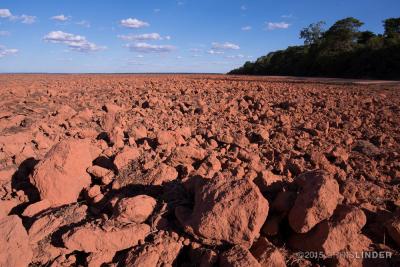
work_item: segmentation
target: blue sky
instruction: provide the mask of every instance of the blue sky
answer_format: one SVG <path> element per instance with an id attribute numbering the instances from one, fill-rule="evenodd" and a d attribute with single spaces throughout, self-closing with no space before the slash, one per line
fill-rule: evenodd
<path id="1" fill-rule="evenodd" d="M 339 19 L 350 16 L 356 17 L 365 23 L 364 28 L 379 33 L 383 32 L 382 19 L 400 16 L 400 0 L 326 0 L 282 0 L 278 1 L 266 0 L 261 1 L 249 0 L 162 0 L 156 1 L 112 0 L 24 0 L 0 0 L 0 72 L 226 72 L 248 60 L 252 61 L 271 51 L 302 43 L 298 36 L 301 29 L 313 22 L 324 20 L 329 25 Z"/>

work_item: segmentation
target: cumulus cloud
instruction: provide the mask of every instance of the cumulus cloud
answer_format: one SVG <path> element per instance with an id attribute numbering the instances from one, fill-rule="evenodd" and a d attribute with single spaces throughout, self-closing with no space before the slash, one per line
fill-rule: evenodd
<path id="1" fill-rule="evenodd" d="M 12 14 L 9 9 L 0 9 L 0 18 L 11 18 L 12 16 Z"/>
<path id="2" fill-rule="evenodd" d="M 129 28 L 141 28 L 149 26 L 150 24 L 144 21 L 139 20 L 135 18 L 127 18 L 129 19 L 124 19 L 120 21 L 121 26 Z"/>
<path id="3" fill-rule="evenodd" d="M 145 53 L 162 53 L 171 52 L 176 49 L 174 48 L 176 47 L 169 45 L 152 45 L 147 43 L 141 42 L 142 43 L 129 44 L 125 45 L 132 51 L 140 52 Z"/>
<path id="4" fill-rule="evenodd" d="M 147 41 L 164 40 L 169 40 L 172 38 L 169 36 L 162 37 L 160 34 L 156 33 L 144 33 L 146 34 L 132 35 L 133 34 L 127 35 L 118 35 L 118 39 L 119 38 L 126 41 Z"/>
<path id="5" fill-rule="evenodd" d="M 18 49 L 9 49 L 4 46 L 1 46 L 0 44 L 0 58 L 2 58 L 6 56 L 11 55 L 18 53 Z"/>
<path id="6" fill-rule="evenodd" d="M 32 24 L 36 22 L 37 17 L 24 14 L 19 16 L 13 15 L 9 9 L 0 9 L 0 18 L 7 18 L 13 21 L 21 21 L 21 23 L 28 24 Z"/>
<path id="7" fill-rule="evenodd" d="M 240 29 L 243 31 L 249 31 L 253 28 L 250 26 L 244 26 Z"/>
<path id="8" fill-rule="evenodd" d="M 36 16 L 31 16 L 23 14 L 24 15 L 19 16 L 19 20 L 20 19 L 22 23 L 27 24 L 32 24 L 36 22 Z"/>
<path id="9" fill-rule="evenodd" d="M 10 32 L 6 31 L 0 31 L 0 36 L 9 36 L 10 34 Z"/>
<path id="10" fill-rule="evenodd" d="M 64 14 L 59 14 L 61 15 L 57 15 L 50 18 L 53 20 L 54 20 L 62 22 L 68 21 L 70 18 L 69 16 L 65 16 Z"/>
<path id="11" fill-rule="evenodd" d="M 281 29 L 285 29 L 289 28 L 290 24 L 285 22 L 268 22 L 266 23 L 267 25 L 267 29 L 270 30 Z"/>
<path id="12" fill-rule="evenodd" d="M 106 47 L 97 45 L 88 41 L 85 36 L 75 35 L 73 34 L 60 31 L 53 31 L 44 36 L 43 40 L 47 42 L 64 44 L 67 45 L 70 50 L 81 52 L 92 52 L 102 50 L 106 48 Z"/>
<path id="13" fill-rule="evenodd" d="M 217 50 L 237 50 L 241 48 L 238 45 L 231 43 L 228 42 L 222 43 L 213 42 L 212 45 L 212 49 Z"/>

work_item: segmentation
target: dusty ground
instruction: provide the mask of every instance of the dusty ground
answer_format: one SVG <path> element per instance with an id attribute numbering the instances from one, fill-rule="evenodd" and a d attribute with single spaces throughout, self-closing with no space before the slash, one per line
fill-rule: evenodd
<path id="1" fill-rule="evenodd" d="M 339 80 L 185 75 L 0 75 L 0 266 L 99 266 L 104 263 L 108 266 L 362 266 L 399 266 L 400 230 L 400 85 L 396 83 L 355 82 Z"/>

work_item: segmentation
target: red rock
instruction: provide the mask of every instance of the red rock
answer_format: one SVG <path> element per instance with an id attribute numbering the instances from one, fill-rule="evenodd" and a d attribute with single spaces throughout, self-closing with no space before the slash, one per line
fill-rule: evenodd
<path id="1" fill-rule="evenodd" d="M 88 189 L 87 194 L 89 198 L 94 198 L 99 195 L 101 194 L 101 189 L 99 185 L 96 185 L 92 186 L 92 187 Z"/>
<path id="2" fill-rule="evenodd" d="M 64 234 L 62 238 L 64 243 L 65 247 L 71 251 L 80 251 L 89 253 L 98 252 L 106 253 L 120 251 L 137 245 L 139 241 L 144 239 L 150 233 L 150 227 L 145 224 L 129 224 L 116 228 L 112 228 L 108 231 L 103 229 L 102 227 L 90 224 L 85 224 L 87 225 L 80 226 L 73 229 Z"/>
<path id="3" fill-rule="evenodd" d="M 283 180 L 283 177 L 278 175 L 273 174 L 271 171 L 267 170 L 263 170 L 260 175 L 256 178 L 254 179 L 254 183 L 258 186 L 261 192 L 279 191 L 281 189 L 281 185 Z"/>
<path id="4" fill-rule="evenodd" d="M 324 220 L 329 218 L 333 213 L 341 198 L 339 191 L 339 184 L 326 172 L 318 170 L 306 172 L 296 178 L 296 183 L 300 185 L 301 191 L 297 197 L 294 205 L 289 213 L 289 224 L 294 231 L 298 233 L 305 233 L 312 229 L 315 225 Z"/>
<path id="5" fill-rule="evenodd" d="M 197 171 L 198 174 L 204 176 L 202 177 L 212 178 L 215 174 L 221 170 L 221 164 L 215 154 L 211 154 L 213 155 L 209 155 L 205 160 L 200 166 Z"/>
<path id="6" fill-rule="evenodd" d="M 95 177 L 101 180 L 103 184 L 109 184 L 114 176 L 114 175 L 113 171 L 99 166 L 93 165 L 94 166 L 90 166 L 87 170 L 87 172 L 91 174 Z"/>
<path id="7" fill-rule="evenodd" d="M 285 259 L 281 252 L 271 243 L 264 237 L 261 237 L 255 242 L 250 250 L 252 254 L 257 260 L 262 267 L 267 267 L 271 266 L 276 267 L 286 267 L 286 264 Z"/>
<path id="8" fill-rule="evenodd" d="M 163 163 L 162 163 L 158 165 L 158 166 L 151 170 L 148 176 L 150 181 L 150 184 L 155 185 L 161 185 L 166 182 L 169 182 L 174 180 L 178 177 L 178 173 L 175 168 Z"/>
<path id="9" fill-rule="evenodd" d="M 0 171 L 0 181 L 11 181 L 12 177 L 17 170 L 15 167 L 11 166 L 10 167 L 4 168 L 3 167 Z"/>
<path id="10" fill-rule="evenodd" d="M 118 105 L 111 103 L 106 103 L 103 107 L 106 112 L 111 113 L 115 113 L 119 111 L 121 111 L 121 107 L 118 106 Z"/>
<path id="11" fill-rule="evenodd" d="M 63 121 L 68 119 L 72 117 L 77 113 L 74 109 L 67 105 L 63 105 L 58 109 L 56 113 L 56 117 L 59 121 Z"/>
<path id="12" fill-rule="evenodd" d="M 157 140 L 158 144 L 162 145 L 169 144 L 174 144 L 175 142 L 175 138 L 173 134 L 169 131 L 161 131 L 157 133 Z"/>
<path id="13" fill-rule="evenodd" d="M 46 199 L 49 200 L 52 206 L 58 206 L 75 202 L 83 188 L 85 188 L 89 186 L 91 182 L 90 176 L 86 173 L 86 170 L 91 164 L 90 143 L 85 140 L 71 140 L 62 141 L 54 146 L 52 148 L 45 156 L 45 158 L 36 166 L 33 174 L 30 179 L 33 185 L 35 185 L 39 192 L 42 200 Z"/>
<path id="14" fill-rule="evenodd" d="M 66 225 L 73 224 L 77 223 L 83 220 L 86 216 L 87 206 L 83 205 L 74 204 L 69 206 L 58 208 L 53 211 L 47 212 L 34 221 L 28 231 L 30 243 L 34 244 L 44 239 L 60 228 Z"/>
<path id="15" fill-rule="evenodd" d="M 237 245 L 238 246 L 235 246 L 229 250 L 221 254 L 219 258 L 219 266 L 222 267 L 242 267 L 246 266 L 259 267 L 261 266 L 254 256 L 245 248 Z"/>
<path id="16" fill-rule="evenodd" d="M 12 209 L 22 203 L 17 199 L 13 198 L 9 200 L 1 200 L 0 203 L 0 219 L 1 219 L 8 216 Z"/>
<path id="17" fill-rule="evenodd" d="M 115 215 L 116 215 L 115 219 L 121 222 L 130 223 L 130 222 L 141 223 L 147 220 L 151 214 L 152 214 L 157 203 L 155 199 L 149 196 L 145 195 L 139 195 L 134 197 L 126 198 L 121 199 L 116 205 L 115 210 Z"/>
<path id="18" fill-rule="evenodd" d="M 138 149 L 133 147 L 129 147 L 125 146 L 122 151 L 117 154 L 114 160 L 114 164 L 119 172 L 121 170 L 125 167 L 132 161 L 136 159 L 140 156 L 140 153 Z"/>
<path id="19" fill-rule="evenodd" d="M 349 155 L 344 148 L 339 147 L 335 147 L 331 152 L 331 156 L 332 156 L 340 161 L 345 162 L 348 160 L 349 156 Z"/>
<path id="20" fill-rule="evenodd" d="M 28 236 L 20 218 L 16 215 L 11 215 L 4 218 L 0 219 L 0 242 L 1 246 L 0 253 L 0 266 L 28 266 L 32 259 L 32 250 L 29 244 Z"/>
<path id="21" fill-rule="evenodd" d="M 132 127 L 129 133 L 129 135 L 136 141 L 145 138 L 147 138 L 147 129 L 142 125 L 137 125 L 139 126 Z"/>
<path id="22" fill-rule="evenodd" d="M 119 127 L 114 127 L 110 133 L 109 134 L 110 143 L 116 148 L 123 148 L 124 146 L 124 131 Z"/>
<path id="23" fill-rule="evenodd" d="M 173 151 L 171 156 L 169 160 L 170 161 L 172 166 L 175 167 L 179 165 L 183 165 L 190 164 L 194 163 L 196 161 L 203 160 L 206 156 L 206 151 L 203 149 L 198 147 L 190 146 L 181 146 L 183 147 L 178 147 Z"/>
<path id="24" fill-rule="evenodd" d="M 174 263 L 182 247 L 182 242 L 179 241 L 167 234 L 162 233 L 158 232 L 154 238 L 153 242 L 146 244 L 142 246 L 138 246 L 129 251 L 125 260 L 124 263 L 125 266 L 139 267 L 144 266 L 173 266 Z"/>
<path id="25" fill-rule="evenodd" d="M 186 231 L 201 239 L 202 242 L 220 244 L 226 242 L 232 244 L 238 244 L 249 247 L 259 232 L 268 214 L 268 202 L 261 194 L 258 188 L 251 182 L 245 179 L 238 179 L 221 174 L 209 180 L 199 179 L 195 186 L 195 204 L 192 212 L 182 207 L 178 207 L 175 212 L 179 220 L 184 227 Z"/>
<path id="26" fill-rule="evenodd" d="M 45 199 L 40 201 L 39 201 L 32 204 L 27 207 L 22 214 L 23 216 L 30 217 L 34 216 L 39 213 L 51 207 L 51 204 L 49 200 Z"/>
<path id="27" fill-rule="evenodd" d="M 359 233 L 366 222 L 366 217 L 362 210 L 358 208 L 350 206 L 339 206 L 333 217 L 320 223 L 313 229 L 309 232 L 304 234 L 294 234 L 289 241 L 289 245 L 294 249 L 305 251 L 309 251 L 322 252 L 324 256 L 332 256 L 343 250 L 357 252 L 359 253 L 367 249 L 371 242 L 368 238 L 367 238 Z M 356 251 L 352 249 L 357 248 Z"/>

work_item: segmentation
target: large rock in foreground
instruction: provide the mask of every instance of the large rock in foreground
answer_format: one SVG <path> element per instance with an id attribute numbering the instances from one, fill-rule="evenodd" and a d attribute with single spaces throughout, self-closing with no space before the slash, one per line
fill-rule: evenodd
<path id="1" fill-rule="evenodd" d="M 255 184 L 248 180 L 235 178 L 228 175 L 219 174 L 219 175 L 210 180 L 198 179 L 195 186 L 195 203 L 193 211 L 180 207 L 176 208 L 176 215 L 186 231 L 199 239 L 204 243 L 209 244 L 219 244 L 226 243 L 242 245 L 246 247 L 250 247 L 254 239 L 258 234 L 268 214 L 268 201 L 263 197 Z"/>
<path id="2" fill-rule="evenodd" d="M 322 222 L 309 232 L 305 234 L 295 234 L 290 238 L 289 243 L 290 247 L 296 250 L 320 252 L 326 256 L 333 256 L 342 251 L 360 253 L 363 251 L 367 250 L 371 242 L 368 238 L 360 233 L 362 228 L 366 223 L 366 217 L 364 213 L 361 209 L 351 206 L 339 206 L 331 218 Z"/>
<path id="3" fill-rule="evenodd" d="M 318 170 L 307 172 L 302 174 L 296 178 L 296 183 L 300 186 L 301 190 L 292 208 L 289 213 L 289 224 L 294 231 L 298 233 L 306 233 L 317 224 L 323 220 L 328 219 L 333 213 L 342 197 L 339 192 L 339 186 L 335 179 L 326 172 Z"/>
<path id="4" fill-rule="evenodd" d="M 27 266 L 31 262 L 32 256 L 32 251 L 29 245 L 29 241 L 27 233 L 24 227 L 20 218 L 16 215 L 12 215 L 4 218 L 0 220 L 0 266 Z"/>
<path id="5" fill-rule="evenodd" d="M 92 164 L 92 157 L 90 151 L 90 142 L 86 140 L 64 140 L 53 146 L 49 152 L 45 156 L 43 160 L 37 165 L 31 178 L 31 182 L 35 185 L 39 192 L 41 199 L 45 199 L 49 200 L 52 206 L 58 206 L 71 203 L 76 202 L 81 191 L 90 185 L 91 181 L 90 175 L 85 171 Z"/>

